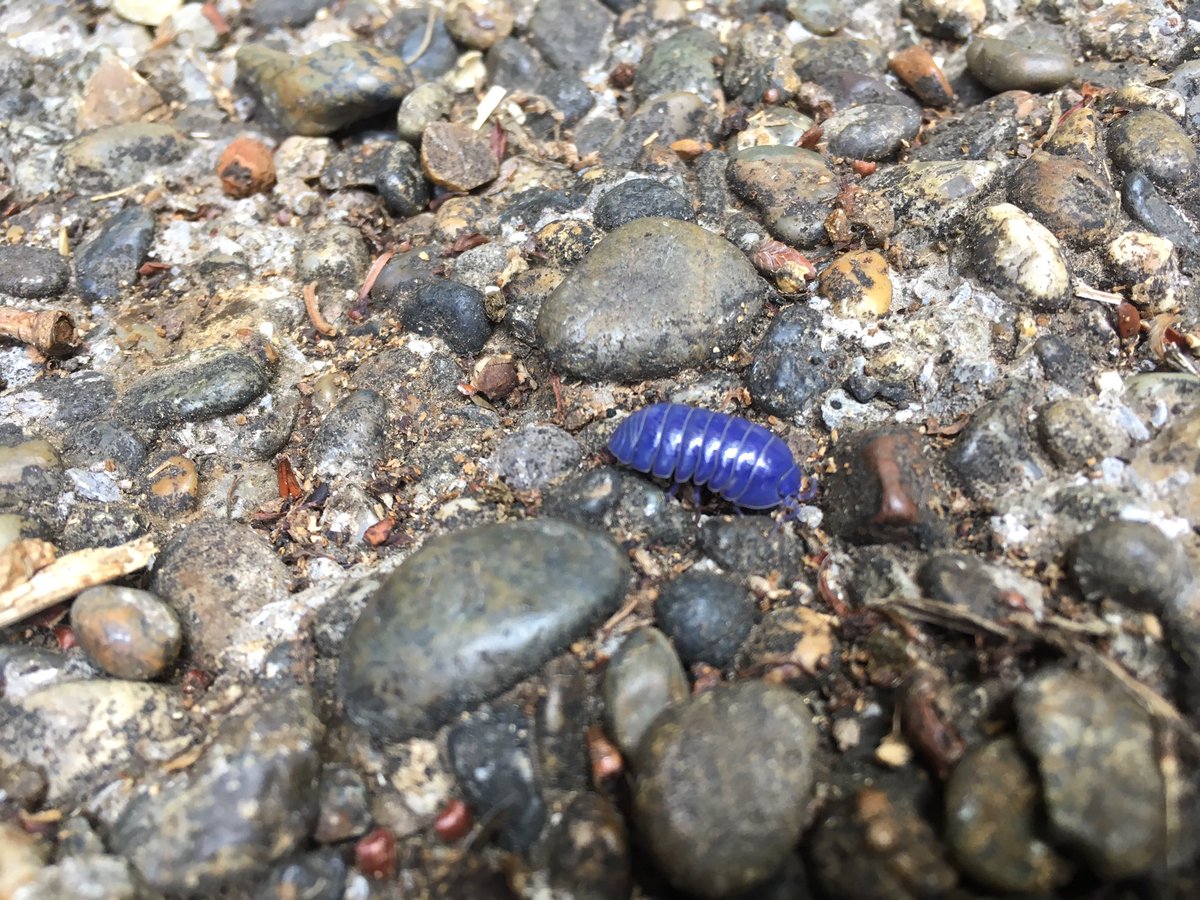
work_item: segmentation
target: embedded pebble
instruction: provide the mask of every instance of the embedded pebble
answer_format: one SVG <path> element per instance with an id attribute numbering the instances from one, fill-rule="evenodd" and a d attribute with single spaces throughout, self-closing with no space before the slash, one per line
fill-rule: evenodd
<path id="1" fill-rule="evenodd" d="M 320 843 L 333 844 L 364 834 L 369 830 L 372 821 L 367 788 L 361 776 L 353 768 L 343 765 L 325 765 L 322 769 L 319 787 L 319 813 L 312 837 Z"/>
<path id="2" fill-rule="evenodd" d="M 103 58 L 84 87 L 82 102 L 76 117 L 76 128 L 80 133 L 115 125 L 136 122 L 153 112 L 160 111 L 164 104 L 163 97 L 142 77 L 117 56 L 110 55 Z"/>
<path id="3" fill-rule="evenodd" d="M 418 85 L 401 101 L 397 114 L 397 132 L 402 140 L 414 145 L 419 143 L 424 132 L 429 125 L 446 117 L 450 112 L 453 102 L 453 94 L 444 86 L 438 82 L 427 82 Z"/>
<path id="4" fill-rule="evenodd" d="M 265 875 L 271 864 L 298 849 L 307 837 L 317 809 L 320 762 L 317 747 L 321 727 L 307 689 L 295 688 L 262 697 L 247 711 L 227 717 L 198 760 L 177 775 L 143 781 L 135 797 L 108 830 L 108 842 L 114 851 L 126 856 L 152 888 L 167 894 L 215 894 L 225 885 L 250 877 Z"/>
<path id="5" fill-rule="evenodd" d="M 105 585 L 87 589 L 78 595 L 71 608 L 71 626 L 80 645 L 89 658 L 111 675 L 132 680 L 144 680 L 156 677 L 172 665 L 181 647 L 182 633 L 179 621 L 173 610 L 152 593 L 132 588 Z"/>
<path id="6" fill-rule="evenodd" d="M 1109 599 L 1136 609 L 1161 615 L 1171 609 L 1191 585 L 1194 577 L 1186 552 L 1178 541 L 1168 537 L 1157 527 L 1148 523 L 1118 520 L 1100 523 L 1077 537 L 1070 551 L 1070 570 L 1085 598 L 1093 602 Z"/>
<path id="7" fill-rule="evenodd" d="M 244 44 L 236 53 L 237 73 L 266 111 L 290 133 L 309 136 L 327 135 L 364 118 L 394 109 L 413 86 L 413 77 L 401 57 L 367 44 L 353 41 L 337 41 L 301 57 L 260 44 Z"/>
<path id="8" fill-rule="evenodd" d="M 1039 410 L 1038 425 L 1039 436 L 1042 444 L 1053 461 L 1064 469 L 1076 469 L 1088 464 L 1095 465 L 1101 458 L 1121 455 L 1128 449 L 1130 442 L 1128 434 L 1111 415 L 1106 414 L 1089 401 L 1080 399 L 1067 399 L 1053 402 Z"/>
<path id="9" fill-rule="evenodd" d="M 797 75 L 807 81 L 817 81 L 829 73 L 840 71 L 860 73 L 864 75 L 881 74 L 885 66 L 886 58 L 883 50 L 878 41 L 847 36 L 833 36 L 826 39 L 800 42 L 792 50 L 792 61 Z"/>
<path id="10" fill-rule="evenodd" d="M 664 40 L 653 44 L 639 65 L 633 87 L 634 95 L 640 103 L 659 94 L 674 92 L 686 92 L 714 101 L 721 96 L 720 84 L 712 60 L 723 55 L 723 48 L 714 35 L 702 28 L 683 28 Z"/>
<path id="11" fill-rule="evenodd" d="M 179 516 L 195 508 L 199 491 L 199 476 L 195 463 L 186 457 L 177 454 L 168 457 L 160 462 L 155 457 L 150 460 L 150 469 L 145 476 L 147 481 L 146 492 L 147 504 L 151 512 L 165 518 Z"/>
<path id="12" fill-rule="evenodd" d="M 805 806 L 813 786 L 817 733 L 806 704 L 790 689 L 758 682 L 720 685 L 683 703 L 667 707 L 651 725 L 634 758 L 634 805 L 641 835 L 654 861 L 671 883 L 697 897 L 716 898 L 752 888 L 775 873 L 799 838 L 806 820 Z"/>
<path id="13" fill-rule="evenodd" d="M 834 303 L 834 310 L 837 315 L 856 318 L 870 318 L 885 315 L 891 307 L 893 287 L 886 259 L 877 251 L 855 251 L 838 257 L 822 272 L 819 283 L 819 294 Z"/>
<path id="14" fill-rule="evenodd" d="M 1015 704 L 1020 740 L 1035 761 L 1040 778 L 1046 814 L 1056 837 L 1079 849 L 1096 869 L 1108 877 L 1124 878 L 1143 873 L 1158 863 L 1164 850 L 1164 787 L 1152 721 L 1139 703 L 1106 678 L 1063 668 L 1044 670 L 1017 689 Z"/>
<path id="15" fill-rule="evenodd" d="M 1101 242 L 1113 231 L 1119 214 L 1119 197 L 1102 173 L 1081 160 L 1036 151 L 1011 175 L 1009 183 L 1009 198 L 1012 203 L 1029 213 L 1057 237 L 1071 245 L 1080 247 Z"/>
<path id="16" fill-rule="evenodd" d="M 1074 75 L 1074 61 L 1069 51 L 1060 44 L 1047 41 L 1006 39 L 994 37 L 980 37 L 973 40 L 967 49 L 966 58 L 971 74 L 993 91 L 1025 90 L 1033 92 L 1046 92 L 1055 90 L 1070 81 Z"/>
<path id="17" fill-rule="evenodd" d="M 365 243 L 358 229 L 345 225 L 328 225 L 307 234 L 297 251 L 296 268 L 298 279 L 302 282 L 317 281 L 318 291 L 335 289 L 346 290 L 357 290 L 364 278 L 370 261 Z"/>
<path id="18" fill-rule="evenodd" d="M 597 0 L 540 0 L 528 25 L 527 38 L 550 64 L 566 71 L 581 72 L 598 60 L 603 51 L 602 42 L 614 18 L 614 14 Z"/>
<path id="19" fill-rule="evenodd" d="M 497 828 L 498 844 L 509 852 L 525 852 L 537 840 L 545 824 L 547 811 L 536 779 L 530 744 L 530 724 L 526 716 L 517 709 L 505 706 L 497 708 L 484 707 L 464 722 L 454 725 L 448 732 L 446 743 L 449 766 L 470 806 L 479 816 L 492 809 L 504 808 L 505 813 Z"/>
<path id="20" fill-rule="evenodd" d="M 755 624 L 755 606 L 749 594 L 738 582 L 723 575 L 693 571 L 685 573 L 664 586 L 655 605 L 655 615 L 659 628 L 671 640 L 685 665 L 701 662 L 722 668 L 731 661 Z"/>
<path id="21" fill-rule="evenodd" d="M 225 652 L 235 648 L 238 640 L 242 640 L 263 606 L 286 597 L 289 573 L 266 541 L 249 526 L 217 520 L 201 520 L 187 525 L 165 544 L 156 559 L 151 584 L 153 592 L 172 607 L 183 624 L 185 637 L 191 659 L 202 665 L 211 665 Z"/>
<path id="22" fill-rule="evenodd" d="M 78 251 L 76 269 L 80 292 L 87 300 L 105 302 L 119 299 L 135 283 L 139 268 L 145 259 L 155 237 L 155 223 L 153 215 L 143 207 L 131 207 L 108 219 L 93 238 Z"/>
<path id="23" fill-rule="evenodd" d="M 828 352 L 822 339 L 820 315 L 806 306 L 798 304 L 787 308 L 773 321 L 758 347 L 750 370 L 747 384 L 755 406 L 780 416 L 792 416 L 811 408 L 823 393 L 838 383 L 844 375 L 849 363 L 848 357 L 836 351 Z"/>
<path id="24" fill-rule="evenodd" d="M 48 441 L 38 438 L 23 440 L 18 437 L 8 440 L 0 435 L 0 508 L 17 507 L 45 499 L 57 492 L 63 473 L 62 463 L 58 453 Z"/>
<path id="25" fill-rule="evenodd" d="M 116 679 L 68 680 L 47 684 L 43 674 L 38 688 L 20 695 L 13 690 L 13 672 L 7 672 L 6 713 L 0 720 L 0 765 L 31 764 L 42 770 L 48 783 L 46 802 L 52 806 L 76 806 L 116 778 L 138 776 L 188 748 L 193 740 L 178 689 L 162 685 Z"/>
<path id="26" fill-rule="evenodd" d="M 706 134 L 712 126 L 713 110 L 700 96 L 690 92 L 673 92 L 649 98 L 597 148 L 603 161 L 610 166 L 633 168 L 638 159 L 656 145 L 669 146 L 678 140 L 693 139 L 698 134 Z M 577 134 L 577 144 L 582 137 Z"/>
<path id="27" fill-rule="evenodd" d="M 1047 228 L 1012 204 L 1003 203 L 986 208 L 977 219 L 973 250 L 973 260 L 976 272 L 985 283 L 1011 302 L 1046 311 L 1057 311 L 1066 307 L 1071 299 L 1071 278 L 1057 239 Z"/>
<path id="28" fill-rule="evenodd" d="M 1141 172 L 1158 186 L 1170 188 L 1180 186 L 1195 175 L 1197 157 L 1196 150 L 1187 134 L 1177 122 L 1169 116 L 1152 109 L 1139 109 L 1128 113 L 1108 128 L 1107 134 L 1109 153 L 1114 165 L 1124 173 Z"/>
<path id="29" fill-rule="evenodd" d="M 23 298 L 36 299 L 58 296 L 66 288 L 70 275 L 69 265 L 57 252 L 49 249 L 23 245 L 0 246 L 0 292 Z"/>
<path id="30" fill-rule="evenodd" d="M 528 490 L 534 488 L 543 488 L 576 469 L 582 459 L 582 450 L 577 439 L 557 426 L 532 424 L 505 436 L 499 444 L 490 462 L 490 466 L 498 477 L 515 490 Z"/>
<path id="31" fill-rule="evenodd" d="M 771 232 L 783 242 L 803 247 L 811 247 L 825 240 L 824 220 L 831 210 L 838 191 L 837 181 L 826 160 L 819 154 L 797 147 L 761 146 L 739 151 L 730 156 L 728 176 L 730 186 L 734 193 L 761 211 Z"/>
<path id="32" fill-rule="evenodd" d="M 1016 608 L 1031 613 L 1038 619 L 1044 614 L 1044 591 L 1038 582 L 1007 567 L 988 563 L 971 555 L 949 551 L 939 551 L 930 555 L 921 566 L 917 579 L 926 594 L 934 600 L 962 606 L 984 619 L 1004 619 Z"/>
<path id="33" fill-rule="evenodd" d="M 851 14 L 842 0 L 789 0 L 787 6 L 788 14 L 814 34 L 831 35 L 843 28 L 850 20 Z"/>
<path id="34" fill-rule="evenodd" d="M 662 217 L 694 222 L 695 214 L 689 201 L 676 191 L 653 179 L 640 178 L 626 181 L 606 192 L 594 208 L 594 220 L 596 225 L 605 231 L 611 231 L 635 219 L 647 217 Z"/>
<path id="35" fill-rule="evenodd" d="M 630 756 L 635 753 L 650 724 L 667 706 L 684 701 L 689 695 L 688 681 L 680 659 L 671 643 L 660 630 L 644 626 L 624 638 L 605 671 L 603 689 L 605 714 L 609 732 L 623 753 Z"/>
<path id="36" fill-rule="evenodd" d="M 499 172 L 499 161 L 492 149 L 488 133 L 482 130 L 478 131 L 465 124 L 438 121 L 428 124 L 423 133 L 420 149 L 420 161 L 423 170 L 430 181 L 451 191 L 467 192 L 494 179 Z"/>
<path id="37" fill-rule="evenodd" d="M 544 301 L 537 322 L 537 337 L 556 368 L 583 377 L 629 381 L 669 374 L 683 367 L 699 366 L 733 351 L 761 312 L 762 282 L 745 256 L 727 241 L 692 224 L 664 218 L 642 218 L 611 231 Z M 591 299 L 598 295 L 607 299 L 599 306 Z"/>
<path id="38" fill-rule="evenodd" d="M 404 304 L 402 314 L 404 324 L 407 329 L 421 335 L 440 337 L 453 353 L 464 355 L 478 353 L 491 335 L 492 327 L 486 311 L 486 299 L 483 293 L 475 288 L 455 281 L 443 280 L 420 286 L 411 300 Z"/>
<path id="39" fill-rule="evenodd" d="M 365 481 L 386 452 L 385 427 L 387 415 L 387 402 L 377 392 L 367 389 L 359 389 L 346 396 L 323 418 L 310 446 L 310 458 L 314 473 L 327 477 L 340 476 Z"/>
<path id="40" fill-rule="evenodd" d="M 963 40 L 982 25 L 987 15 L 987 6 L 984 0 L 903 0 L 901 7 L 904 14 L 923 32 L 932 36 Z"/>
<path id="41" fill-rule="evenodd" d="M 512 32 L 515 18 L 514 11 L 508 0 L 451 0 L 446 7 L 446 28 L 455 39 L 469 47 L 485 50 Z"/>
<path id="42" fill-rule="evenodd" d="M 891 157 L 916 137 L 921 125 L 920 114 L 910 108 L 890 104 L 868 103 L 837 112 L 822 123 L 830 154 L 852 159 L 879 160 Z"/>
<path id="43" fill-rule="evenodd" d="M 133 382 L 117 404 L 119 417 L 130 423 L 162 427 L 179 423 L 201 421 L 242 409 L 265 392 L 268 385 L 267 376 L 257 359 L 234 350 L 215 349 L 195 352 L 184 358 L 152 369 Z"/>
<path id="44" fill-rule="evenodd" d="M 347 638 L 341 652 L 338 693 L 352 721 L 377 736 L 393 739 L 431 731 L 453 716 L 512 685 L 542 665 L 586 629 L 616 610 L 623 597 L 628 570 L 625 554 L 607 536 L 554 520 L 539 519 L 470 528 L 435 538 L 406 560 L 376 592 Z"/>
<path id="45" fill-rule="evenodd" d="M 113 125 L 88 132 L 62 145 L 61 156 L 64 177 L 81 190 L 95 193 L 115 190 L 138 183 L 156 170 L 182 159 L 194 145 L 188 137 L 171 125 L 150 122 Z"/>
<path id="46" fill-rule="evenodd" d="M 1094 170 L 1101 168 L 1105 162 L 1106 156 L 1099 115 L 1093 108 L 1084 107 L 1064 114 L 1052 136 L 1043 143 L 1042 150 L 1056 155 L 1072 157 L 1084 163 Z"/>
<path id="47" fill-rule="evenodd" d="M 1170 241 L 1178 248 L 1194 253 L 1200 253 L 1200 242 L 1191 223 L 1161 195 L 1150 178 L 1139 171 L 1127 174 L 1122 187 L 1122 204 L 1133 220 L 1156 234 Z"/>

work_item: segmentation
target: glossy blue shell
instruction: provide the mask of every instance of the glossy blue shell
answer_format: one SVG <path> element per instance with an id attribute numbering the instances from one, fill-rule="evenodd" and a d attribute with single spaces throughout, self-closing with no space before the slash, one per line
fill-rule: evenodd
<path id="1" fill-rule="evenodd" d="M 801 474 L 787 445 L 769 430 L 742 418 L 680 404 L 660 403 L 639 410 L 622 421 L 608 442 L 608 448 L 621 463 L 648 474 L 703 486 L 738 506 L 750 509 L 772 508 L 800 494 Z"/>

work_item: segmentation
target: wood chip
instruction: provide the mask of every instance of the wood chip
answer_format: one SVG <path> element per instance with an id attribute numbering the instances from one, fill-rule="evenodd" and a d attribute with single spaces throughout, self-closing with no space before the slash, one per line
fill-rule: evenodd
<path id="1" fill-rule="evenodd" d="M 145 536 L 115 547 L 88 548 L 61 557 L 26 580 L 0 593 L 0 628 L 12 625 L 77 594 L 86 588 L 105 583 L 145 567 L 159 550 L 151 537 Z"/>

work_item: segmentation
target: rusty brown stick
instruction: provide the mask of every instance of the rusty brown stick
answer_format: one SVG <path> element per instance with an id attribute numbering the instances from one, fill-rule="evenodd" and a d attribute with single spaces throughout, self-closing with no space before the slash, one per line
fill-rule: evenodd
<path id="1" fill-rule="evenodd" d="M 69 314 L 61 310 L 28 311 L 0 306 L 0 337 L 10 338 L 31 345 L 45 356 L 65 356 L 78 347 L 78 334 L 73 320 Z"/>
<path id="2" fill-rule="evenodd" d="M 317 282 L 313 281 L 306 284 L 303 289 L 303 293 L 306 311 L 314 328 L 319 334 L 329 337 L 336 336 L 337 332 L 335 328 L 324 319 L 321 313 L 316 293 Z"/>

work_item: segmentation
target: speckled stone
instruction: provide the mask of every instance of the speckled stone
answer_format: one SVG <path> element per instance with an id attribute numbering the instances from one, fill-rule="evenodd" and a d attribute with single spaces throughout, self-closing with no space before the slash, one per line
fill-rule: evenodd
<path id="1" fill-rule="evenodd" d="M 296 850 L 307 839 L 317 811 L 320 758 L 317 749 L 321 728 L 306 689 L 293 688 L 259 699 L 245 712 L 227 717 L 199 759 L 184 771 L 141 782 L 139 791 L 109 830 L 108 841 L 113 850 L 129 859 L 152 888 L 170 895 L 217 895 L 224 884 L 264 876 L 272 863 Z"/>
<path id="2" fill-rule="evenodd" d="M 396 108 L 413 84 L 412 75 L 401 57 L 367 44 L 353 41 L 339 41 L 300 57 L 259 44 L 244 44 L 236 54 L 238 76 L 270 114 L 290 133 L 310 136 L 327 135 L 364 118 Z"/>
<path id="3" fill-rule="evenodd" d="M 80 292 L 86 300 L 105 302 L 119 299 L 136 281 L 139 268 L 145 259 L 155 236 L 154 216 L 146 208 L 132 207 L 115 215 L 103 223 L 98 233 L 79 250 L 76 259 L 77 276 Z"/>
<path id="4" fill-rule="evenodd" d="M 26 762 L 40 768 L 47 781 L 46 803 L 73 807 L 85 803 L 97 791 L 121 777 L 139 777 L 154 766 L 184 751 L 193 742 L 178 690 L 169 686 L 117 679 L 78 680 L 78 675 L 45 685 L 48 670 L 37 673 L 42 683 L 34 690 L 19 694 L 14 670 L 7 668 L 6 714 L 0 718 L 0 766 Z"/>
<path id="5" fill-rule="evenodd" d="M 1115 226 L 1119 213 L 1119 197 L 1102 172 L 1080 160 L 1036 151 L 1009 179 L 1009 199 L 1044 225 L 1057 237 L 1071 245 L 1083 248 L 1105 240 Z"/>
<path id="6" fill-rule="evenodd" d="M 891 104 L 868 103 L 837 112 L 822 123 L 830 154 L 851 159 L 880 160 L 893 156 L 907 143 L 915 138 L 921 126 L 920 113 L 908 107 Z"/>
<path id="7" fill-rule="evenodd" d="M 173 610 L 152 593 L 132 588 L 105 585 L 86 589 L 75 599 L 71 611 L 71 625 L 79 644 L 90 659 L 114 677 L 138 680 L 154 678 L 173 663 L 181 647 L 182 633 L 179 621 Z"/>
<path id="8" fill-rule="evenodd" d="M 856 318 L 871 318 L 885 315 L 890 308 L 893 294 L 893 287 L 886 259 L 877 251 L 854 251 L 839 256 L 822 272 L 819 283 L 819 294 L 832 301 L 834 310 L 838 315 Z"/>
<path id="9" fill-rule="evenodd" d="M 982 25 L 988 15 L 985 0 L 903 0 L 901 10 L 923 32 L 932 36 L 963 40 Z"/>
<path id="10" fill-rule="evenodd" d="M 976 272 L 996 292 L 1012 302 L 1046 311 L 1056 311 L 1065 308 L 1071 300 L 1071 278 L 1056 237 L 1040 223 L 1012 204 L 999 204 L 987 208 L 978 216 L 973 249 L 973 260 Z"/>
<path id="11" fill-rule="evenodd" d="M 503 437 L 490 461 L 490 466 L 499 478 L 516 490 L 540 489 L 574 471 L 582 459 L 582 449 L 577 439 L 565 430 L 553 425 L 532 424 Z"/>
<path id="12" fill-rule="evenodd" d="M 1111 680 L 1063 668 L 1046 670 L 1023 683 L 1014 699 L 1021 742 L 1032 755 L 1041 779 L 1046 813 L 1056 837 L 1079 848 L 1094 868 L 1106 877 L 1124 878 L 1148 871 L 1160 861 L 1165 844 L 1164 805 L 1166 801 L 1154 727 L 1144 708 Z"/>
<path id="13" fill-rule="evenodd" d="M 455 192 L 467 192 L 494 179 L 499 172 L 499 161 L 492 149 L 488 133 L 483 130 L 476 131 L 466 123 L 432 122 L 425 130 L 421 143 L 420 158 L 422 169 L 433 183 Z"/>
<path id="14" fill-rule="evenodd" d="M 695 215 L 691 202 L 681 194 L 654 179 L 639 178 L 626 181 L 607 191 L 596 204 L 594 211 L 594 224 L 606 231 L 611 231 L 637 218 L 650 217 L 664 217 L 693 222 Z"/>
<path id="15" fill-rule="evenodd" d="M 946 790 L 947 840 L 962 868 L 987 886 L 1008 893 L 1035 894 L 1051 892 L 1070 878 L 1070 865 L 1040 836 L 1040 790 L 1036 774 L 1014 738 L 1000 738 L 968 751 L 950 777 Z"/>
<path id="16" fill-rule="evenodd" d="M 288 571 L 265 540 L 249 526 L 213 519 L 190 523 L 165 544 L 154 565 L 151 589 L 174 609 L 183 624 L 191 658 L 200 665 L 214 665 L 222 652 L 230 648 L 263 606 L 287 596 Z"/>
<path id="17" fill-rule="evenodd" d="M 179 161 L 194 146 L 194 142 L 173 126 L 161 123 L 130 123 L 101 128 L 82 135 L 63 145 L 60 158 L 64 176 L 72 184 L 84 191 L 96 192 L 109 191 L 137 183 L 156 169 Z"/>
<path id="18" fill-rule="evenodd" d="M 23 298 L 36 299 L 58 296 L 66 288 L 70 274 L 69 265 L 55 250 L 25 245 L 7 245 L 0 248 L 0 292 Z"/>
<path id="19" fill-rule="evenodd" d="M 594 623 L 615 611 L 621 602 L 629 569 L 623 552 L 607 536 L 554 520 L 533 519 L 456 531 L 430 541 L 395 571 L 374 595 L 344 642 L 339 667 L 338 692 L 352 721 L 380 738 L 393 739 L 429 732 L 462 711 L 510 687 L 541 666 Z"/>
<path id="20" fill-rule="evenodd" d="M 302 282 L 317 281 L 319 290 L 357 290 L 365 277 L 370 261 L 366 244 L 358 229 L 348 225 L 332 224 L 307 233 L 297 252 L 296 265 L 298 279 Z"/>
<path id="21" fill-rule="evenodd" d="M 683 368 L 699 366 L 734 350 L 761 312 L 761 295 L 765 286 L 745 256 L 727 241 L 692 224 L 664 218 L 642 218 L 627 224 L 608 234 L 544 301 L 537 322 L 537 336 L 557 370 L 586 378 L 634 381 L 673 373 Z"/>
<path id="22" fill-rule="evenodd" d="M 1123 172 L 1141 171 L 1157 185 L 1165 187 L 1178 187 L 1193 178 L 1196 171 L 1197 154 L 1192 142 L 1179 123 L 1169 116 L 1152 109 L 1141 109 L 1130 112 L 1109 127 L 1107 136 L 1110 156 L 1115 166 Z"/>
<path id="23" fill-rule="evenodd" d="M 761 212 L 770 231 L 783 242 L 803 247 L 812 247 L 825 240 L 824 220 L 831 210 L 838 191 L 838 183 L 827 161 L 817 153 L 797 147 L 763 146 L 743 150 L 731 155 L 727 175 L 731 190 Z"/>
<path id="24" fill-rule="evenodd" d="M 720 83 L 712 61 L 724 54 L 721 44 L 713 34 L 701 28 L 683 28 L 664 40 L 652 44 L 638 67 L 633 87 L 636 98 L 640 103 L 657 94 L 679 91 L 693 93 L 708 100 L 715 100 L 721 97 Z"/>
<path id="25" fill-rule="evenodd" d="M 441 280 L 418 287 L 413 297 L 403 305 L 403 321 L 406 328 L 418 334 L 441 337 L 452 353 L 463 355 L 478 353 L 491 335 L 492 327 L 487 315 L 485 295 L 477 289 L 456 281 Z"/>
<path id="26" fill-rule="evenodd" d="M 698 897 L 718 898 L 751 888 L 771 876 L 789 854 L 805 823 L 805 805 L 813 786 L 817 733 L 805 704 L 792 690 L 759 682 L 723 684 L 682 704 L 670 706 L 652 723 L 634 758 L 634 803 L 639 831 L 656 865 L 674 885 Z"/>
<path id="27" fill-rule="evenodd" d="M 772 323 L 755 352 L 755 357 L 749 373 L 748 384 L 755 407 L 782 416 L 792 416 L 809 408 L 819 400 L 820 396 L 848 374 L 849 358 L 844 352 L 826 350 L 822 338 L 820 313 L 802 304 L 796 304 L 785 309 Z"/>
<path id="28" fill-rule="evenodd" d="M 528 25 L 528 40 L 553 66 L 570 72 L 581 72 L 597 61 L 604 51 L 602 42 L 615 17 L 613 13 L 597 0 L 540 0 Z"/>
<path id="29" fill-rule="evenodd" d="M 201 421 L 239 410 L 264 393 L 268 385 L 267 374 L 256 358 L 231 350 L 217 348 L 194 353 L 180 360 L 153 369 L 135 380 L 118 403 L 118 415 L 127 421 L 161 427 L 182 422 Z"/>

